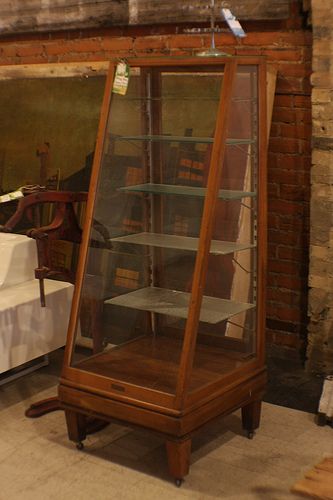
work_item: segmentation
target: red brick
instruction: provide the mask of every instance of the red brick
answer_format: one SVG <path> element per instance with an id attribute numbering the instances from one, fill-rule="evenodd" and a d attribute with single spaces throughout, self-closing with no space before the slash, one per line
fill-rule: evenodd
<path id="1" fill-rule="evenodd" d="M 292 202 L 293 201 L 277 200 L 269 200 L 268 207 L 270 212 L 276 213 L 279 214 L 283 214 L 298 215 L 303 216 L 304 212 L 304 207 L 302 203 Z M 284 240 L 287 241 L 289 240 Z"/>
<path id="2" fill-rule="evenodd" d="M 20 59 L 20 63 L 23 64 L 39 64 L 48 62 L 46 55 L 39 55 L 37 56 L 31 56 L 21 57 Z"/>
<path id="3" fill-rule="evenodd" d="M 231 33 L 216 33 L 215 36 L 215 43 L 217 47 L 221 47 L 222 48 L 225 46 L 235 46 L 235 39 Z M 209 35 L 205 35 L 204 37 L 203 35 L 203 41 L 205 46 L 210 46 L 211 42 L 211 38 Z M 238 46 L 237 49 L 239 48 Z"/>
<path id="4" fill-rule="evenodd" d="M 4 44 L 0 45 L 0 50 L 1 58 L 6 57 L 15 57 L 17 53 L 16 48 L 17 47 L 13 44 L 12 44 L 6 43 L 8 44 Z"/>
<path id="5" fill-rule="evenodd" d="M 303 60 L 306 62 L 310 62 L 311 64 L 312 60 L 313 52 L 312 45 L 301 48 L 303 49 L 302 50 L 303 54 Z"/>
<path id="6" fill-rule="evenodd" d="M 282 48 L 277 48 L 276 50 L 270 49 L 265 49 L 261 52 L 269 59 L 267 60 L 280 61 L 301 61 L 303 56 L 302 51 L 301 49 L 297 48 L 294 50 Z"/>
<path id="7" fill-rule="evenodd" d="M 306 30 L 302 31 L 285 33 L 279 33 L 279 37 L 278 41 L 281 45 L 285 44 L 293 46 L 311 46 L 312 44 L 312 33 L 309 31 L 304 31 Z"/>
<path id="8" fill-rule="evenodd" d="M 279 155 L 277 159 L 277 164 L 278 168 L 288 170 L 296 170 L 300 171 L 307 170 L 311 168 L 311 159 L 310 159 L 303 155 Z"/>
<path id="9" fill-rule="evenodd" d="M 274 244 L 268 244 L 268 257 L 271 258 L 276 258 L 277 254 L 277 246 Z"/>
<path id="10" fill-rule="evenodd" d="M 261 55 L 261 51 L 257 48 L 241 47 L 237 47 L 236 50 L 236 54 L 240 56 L 257 56 Z"/>
<path id="11" fill-rule="evenodd" d="M 269 170 L 268 171 L 268 181 L 274 183 L 283 183 L 293 185 L 299 185 L 302 178 L 301 173 L 300 175 L 297 171 L 289 170 L 275 169 L 271 169 Z"/>
<path id="12" fill-rule="evenodd" d="M 298 335 L 296 334 L 285 333 L 268 330 L 267 333 L 267 341 L 275 344 L 291 348 L 298 348 L 299 346 L 300 341 Z"/>
<path id="13" fill-rule="evenodd" d="M 307 89 L 307 83 L 309 80 L 308 78 L 298 77 L 285 76 L 280 73 L 277 77 L 276 90 L 277 92 L 286 93 L 296 93 L 305 92 Z"/>
<path id="14" fill-rule="evenodd" d="M 296 262 L 301 260 L 302 258 L 302 251 L 293 247 L 283 246 L 279 246 L 277 249 L 277 254 L 279 259 L 294 261 Z"/>
<path id="15" fill-rule="evenodd" d="M 293 275 L 297 274 L 298 270 L 297 267 L 294 262 L 290 262 L 277 260 L 269 260 L 268 263 L 268 271 L 271 272 L 275 272 L 284 274 Z"/>
<path id="16" fill-rule="evenodd" d="M 273 183 L 268 183 L 267 186 L 267 193 L 269 197 L 273 197 L 275 198 L 279 196 L 279 187 L 277 184 Z"/>
<path id="17" fill-rule="evenodd" d="M 267 298 L 268 300 L 273 302 L 282 304 L 295 305 L 299 303 L 300 294 L 298 293 L 293 290 L 280 290 L 282 289 L 268 287 L 267 290 Z"/>
<path id="18" fill-rule="evenodd" d="M 305 229 L 304 228 L 304 225 L 303 218 L 296 218 L 292 216 L 280 216 L 279 221 L 279 229 L 282 231 L 294 231 L 294 232 L 299 234 L 301 230 Z"/>
<path id="19" fill-rule="evenodd" d="M 277 168 L 278 164 L 278 155 L 274 152 L 270 152 L 269 150 L 267 160 L 268 167 L 268 170 L 275 168 Z"/>
<path id="20" fill-rule="evenodd" d="M 273 214 L 268 214 L 268 227 L 272 229 L 279 229 L 279 218 L 277 215 Z"/>
<path id="21" fill-rule="evenodd" d="M 286 107 L 290 108 L 294 106 L 294 100 L 295 96 L 291 95 L 275 95 L 274 100 L 274 107 Z"/>
<path id="22" fill-rule="evenodd" d="M 201 35 L 174 35 L 169 37 L 168 43 L 168 47 L 171 48 L 196 48 L 203 47 L 204 43 L 203 38 Z"/>
<path id="23" fill-rule="evenodd" d="M 71 52 L 83 53 L 96 52 L 101 51 L 102 48 L 101 43 L 101 39 L 77 39 L 73 41 L 72 41 L 70 45 L 71 49 Z"/>
<path id="24" fill-rule="evenodd" d="M 276 317 L 276 313 L 277 311 L 276 306 L 268 303 L 266 306 L 266 313 L 267 317 Z"/>
<path id="25" fill-rule="evenodd" d="M 3 57 L 0 51 L 0 66 L 7 65 L 17 64 L 20 63 L 20 58 L 14 57 L 16 58 L 10 57 Z"/>
<path id="26" fill-rule="evenodd" d="M 294 96 L 295 107 L 304 108 L 311 108 L 311 96 L 309 95 L 296 95 L 298 96 Z"/>
<path id="27" fill-rule="evenodd" d="M 274 123 L 272 123 L 270 131 L 270 137 L 277 137 L 281 135 L 280 130 L 280 124 Z"/>
<path id="28" fill-rule="evenodd" d="M 297 112 L 292 109 L 276 107 L 273 109 L 273 113 L 272 120 L 276 122 L 293 123 L 297 122 L 296 121 L 296 113 Z"/>
<path id="29" fill-rule="evenodd" d="M 303 284 L 302 280 L 299 277 L 283 275 L 281 274 L 282 275 L 277 275 L 275 276 L 275 280 L 276 286 L 287 289 L 293 290 L 300 289 Z"/>
<path id="30" fill-rule="evenodd" d="M 262 46 L 268 46 L 272 45 L 277 46 L 280 35 L 280 32 L 250 32 L 246 34 L 248 35 L 244 41 L 247 46 L 255 45 Z"/>
<path id="31" fill-rule="evenodd" d="M 285 137 L 296 138 L 306 139 L 311 140 L 312 132 L 312 128 L 311 124 L 307 124 L 300 122 L 302 123 L 290 124 L 281 124 L 280 127 L 281 132 L 281 136 Z"/>
<path id="32" fill-rule="evenodd" d="M 300 322 L 302 317 L 302 314 L 299 308 L 278 307 L 277 309 L 276 307 L 276 317 L 281 320 L 286 321 L 296 322 Z"/>
<path id="33" fill-rule="evenodd" d="M 311 109 L 296 109 L 296 118 L 298 123 L 301 122 L 307 123 L 308 124 L 312 124 L 312 116 Z"/>
<path id="34" fill-rule="evenodd" d="M 59 56 L 59 62 L 67 62 L 88 61 L 105 61 L 106 57 L 104 52 L 101 52 L 97 53 L 92 53 L 88 54 L 82 53 L 70 53 Z M 121 57 L 119 53 L 118 52 L 118 57 Z"/>
<path id="35" fill-rule="evenodd" d="M 309 77 L 311 73 L 311 66 L 307 64 L 301 63 L 297 64 L 287 63 L 282 63 L 278 65 L 278 71 L 285 77 L 302 77 L 307 76 Z"/>
<path id="36" fill-rule="evenodd" d="M 39 56 L 43 54 L 43 45 L 41 44 L 28 44 L 24 45 L 17 45 L 16 48 L 16 55 L 20 57 L 37 56 Z"/>
<path id="37" fill-rule="evenodd" d="M 134 39 L 134 41 L 133 46 L 134 50 L 152 52 L 150 51 L 154 49 L 154 54 L 156 49 L 166 49 L 166 48 L 168 44 L 168 40 L 164 37 L 153 36 L 151 37 L 146 37 Z"/>
<path id="38" fill-rule="evenodd" d="M 63 41 L 59 40 L 61 41 L 55 41 L 48 43 L 44 43 L 44 47 L 46 54 L 51 55 L 60 55 L 68 53 L 72 50 L 70 45 L 68 41 Z"/>
<path id="39" fill-rule="evenodd" d="M 283 244 L 287 242 L 292 245 L 297 244 L 298 244 L 300 236 L 297 232 L 291 231 L 285 231 L 270 229 L 269 227 L 268 232 L 268 241 L 271 243 L 279 244 Z"/>
<path id="40" fill-rule="evenodd" d="M 302 319 L 302 314 L 301 310 L 297 307 L 292 308 L 285 305 L 281 307 L 277 307 L 276 305 L 268 304 L 267 307 L 267 317 L 272 318 L 282 321 L 291 322 L 298 322 Z"/>
<path id="41" fill-rule="evenodd" d="M 129 50 L 133 48 L 133 38 L 129 37 L 105 37 L 101 42 L 101 48 L 107 51 Z M 146 38 L 153 38 L 151 37 L 143 37 L 142 39 L 140 38 L 136 39 L 136 43 L 138 44 L 140 39 L 141 40 L 146 40 Z"/>
<path id="42" fill-rule="evenodd" d="M 282 137 L 271 137 L 269 143 L 269 147 L 270 151 L 276 152 L 287 153 L 300 153 L 302 150 L 301 141 L 297 140 L 297 139 Z"/>
<path id="43" fill-rule="evenodd" d="M 298 185 L 281 184 L 280 187 L 280 195 L 281 199 L 298 201 L 302 201 L 309 198 L 309 188 L 308 186 L 308 191 L 306 187 L 301 185 L 297 186 Z"/>

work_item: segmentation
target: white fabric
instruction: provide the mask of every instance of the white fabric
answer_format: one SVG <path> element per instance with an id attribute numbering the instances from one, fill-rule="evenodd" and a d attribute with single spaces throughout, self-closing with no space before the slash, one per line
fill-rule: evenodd
<path id="1" fill-rule="evenodd" d="M 24 236 L 0 233 L 0 364 L 0 373 L 4 372 L 48 353 L 60 347 L 65 344 L 73 290 L 73 284 L 52 280 L 44 280 L 46 303 L 46 307 L 42 308 L 40 304 L 39 282 L 34 277 L 34 270 L 37 266 L 36 249 L 36 242 Z"/>
<path id="2" fill-rule="evenodd" d="M 25 281 L 34 279 L 34 270 L 37 266 L 37 258 L 36 243 L 34 240 L 23 235 L 4 233 L 0 233 L 0 291 L 4 288 L 21 283 Z"/>

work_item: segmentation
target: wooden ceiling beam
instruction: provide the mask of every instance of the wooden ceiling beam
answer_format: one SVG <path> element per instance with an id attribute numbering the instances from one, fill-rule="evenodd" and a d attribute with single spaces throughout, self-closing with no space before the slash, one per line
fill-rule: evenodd
<path id="1" fill-rule="evenodd" d="M 186 2 L 179 2 L 179 0 L 158 0 L 158 9 L 156 0 L 56 0 L 42 0 L 24 0 L 0 0 L 0 35 L 20 33 L 42 32 L 115 26 L 179 23 L 191 23 L 208 21 L 210 0 L 190 0 Z M 291 0 L 229 0 L 228 4 L 236 16 L 242 20 L 276 20 L 289 18 Z M 223 3 L 216 0 L 217 5 Z"/>

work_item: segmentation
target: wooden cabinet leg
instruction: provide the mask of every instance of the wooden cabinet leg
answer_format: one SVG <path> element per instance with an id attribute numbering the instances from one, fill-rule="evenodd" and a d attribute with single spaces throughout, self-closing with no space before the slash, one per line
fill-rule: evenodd
<path id="1" fill-rule="evenodd" d="M 190 461 L 191 447 L 191 438 L 178 441 L 166 441 L 166 446 L 168 462 L 169 472 L 170 474 L 176 481 L 177 486 L 180 486 L 182 480 L 189 472 Z"/>
<path id="2" fill-rule="evenodd" d="M 68 436 L 71 441 L 74 441 L 79 449 L 82 449 L 83 447 L 82 441 L 86 438 L 86 417 L 79 413 L 75 412 L 71 410 L 65 410 L 65 414 L 67 426 Z"/>
<path id="3" fill-rule="evenodd" d="M 262 400 L 256 400 L 241 408 L 242 414 L 242 424 L 243 428 L 247 431 L 248 436 L 251 440 L 254 434 L 254 431 L 258 428 L 260 423 L 261 408 Z"/>

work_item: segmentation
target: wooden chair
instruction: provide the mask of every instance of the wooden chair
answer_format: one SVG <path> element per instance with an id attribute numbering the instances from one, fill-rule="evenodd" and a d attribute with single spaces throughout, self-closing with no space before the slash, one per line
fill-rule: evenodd
<path id="1" fill-rule="evenodd" d="M 62 240 L 80 244 L 82 236 L 82 231 L 78 222 L 74 206 L 77 203 L 85 203 L 87 199 L 87 192 L 82 192 L 43 191 L 31 194 L 25 197 L 20 199 L 16 211 L 4 225 L 0 227 L 0 232 L 13 232 L 16 227 L 26 215 L 33 225 L 30 213 L 37 206 L 48 204 L 54 204 L 52 221 L 47 225 L 39 227 L 33 227 L 26 231 L 26 235 L 36 240 L 38 260 L 38 266 L 35 270 L 35 277 L 39 280 L 40 288 L 41 306 L 45 306 L 44 278 L 57 278 L 74 283 L 75 277 L 75 272 L 72 267 L 68 268 L 54 265 L 54 259 L 52 259 L 52 243 L 58 240 Z"/>

